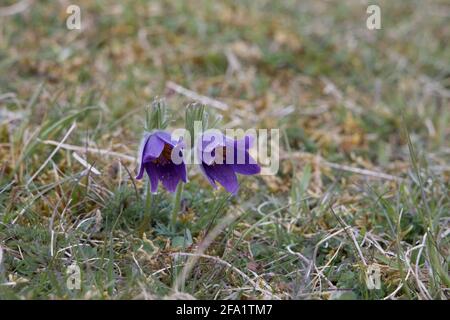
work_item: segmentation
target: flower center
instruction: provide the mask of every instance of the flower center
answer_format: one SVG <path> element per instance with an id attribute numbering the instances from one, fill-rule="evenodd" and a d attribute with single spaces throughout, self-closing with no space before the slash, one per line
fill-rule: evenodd
<path id="1" fill-rule="evenodd" d="M 171 156 L 173 148 L 171 145 L 167 144 L 165 144 L 163 149 L 160 155 L 157 159 L 153 160 L 153 163 L 163 165 L 169 163 L 171 160 Z"/>
<path id="2" fill-rule="evenodd" d="M 219 147 L 215 149 L 214 149 L 212 153 L 212 156 L 215 157 L 215 161 L 211 164 L 214 165 L 219 164 L 225 164 L 226 162 L 226 147 Z M 217 160 L 219 159 L 222 158 L 222 161 L 218 163 Z"/>

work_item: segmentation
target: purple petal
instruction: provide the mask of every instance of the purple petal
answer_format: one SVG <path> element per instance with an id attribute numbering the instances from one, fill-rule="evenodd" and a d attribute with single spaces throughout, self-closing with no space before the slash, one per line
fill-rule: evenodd
<path id="1" fill-rule="evenodd" d="M 206 164 L 203 164 L 203 163 L 199 166 L 203 174 L 207 179 L 210 184 L 215 188 L 213 189 L 217 189 L 217 185 L 216 185 L 214 180 L 208 175 L 205 169 Z"/>
<path id="2" fill-rule="evenodd" d="M 164 165 L 157 165 L 155 166 L 159 179 L 162 183 L 165 188 L 170 192 L 174 193 L 179 182 L 179 181 L 183 179 L 182 172 L 183 170 L 185 173 L 185 169 L 178 167 L 184 167 L 184 164 L 176 165 L 172 163 L 169 163 Z"/>
<path id="3" fill-rule="evenodd" d="M 246 135 L 244 138 L 240 139 L 234 139 L 226 138 L 226 144 L 227 148 L 242 149 L 246 150 L 251 149 L 254 143 L 255 139 L 256 138 L 252 135 Z"/>
<path id="4" fill-rule="evenodd" d="M 135 178 L 138 180 L 142 179 L 144 172 L 144 166 L 142 162 L 142 160 L 139 165 L 139 170 L 138 174 Z"/>
<path id="5" fill-rule="evenodd" d="M 164 143 L 156 134 L 151 134 L 148 138 L 143 150 L 142 160 L 142 164 L 155 159 L 159 157 L 160 156 L 165 144 Z"/>
<path id="6" fill-rule="evenodd" d="M 177 145 L 171 140 L 171 136 L 167 132 L 161 131 L 154 131 L 151 133 L 146 135 L 143 140 L 141 144 L 139 158 L 140 162 L 139 165 L 139 172 L 135 179 L 142 179 L 145 168 L 145 164 L 150 162 L 158 158 L 161 154 L 164 149 L 165 144 L 169 144 L 173 147 Z M 184 146 L 181 141 L 177 146 L 180 146 L 180 151 Z"/>
<path id="7" fill-rule="evenodd" d="M 229 147 L 227 147 L 226 152 L 226 160 L 225 158 L 226 163 L 232 165 L 253 164 L 257 164 L 256 160 L 255 160 L 250 156 L 249 152 L 243 149 L 233 149 Z"/>
<path id="8" fill-rule="evenodd" d="M 204 165 L 203 167 L 207 176 L 208 176 L 213 180 L 218 182 L 229 192 L 233 194 L 237 193 L 239 186 L 238 182 L 237 177 L 231 165 L 225 165 L 213 165 L 212 166 Z"/>
<path id="9" fill-rule="evenodd" d="M 147 133 L 141 141 L 139 149 L 138 160 L 138 167 L 139 165 L 138 173 L 136 177 L 137 180 L 142 179 L 144 172 L 145 168 L 144 167 L 144 157 L 145 153 L 144 151 L 146 148 L 149 141 L 149 138 L 152 136 L 148 134 Z"/>
<path id="10" fill-rule="evenodd" d="M 240 140 L 234 139 L 226 138 L 226 164 L 258 164 L 253 158 L 251 158 L 248 152 L 249 148 L 251 148 L 254 142 L 255 137 L 251 135 L 247 135 L 242 139 L 238 139 Z"/>
<path id="11" fill-rule="evenodd" d="M 173 147 L 176 145 L 177 141 L 173 140 L 170 134 L 164 131 L 155 131 L 154 134 L 156 136 L 164 142 L 172 146 Z"/>
<path id="12" fill-rule="evenodd" d="M 207 152 L 211 152 L 211 151 L 219 146 L 225 146 L 225 140 L 226 140 L 225 136 L 218 131 L 211 130 L 211 132 L 207 132 L 200 136 L 200 143 L 198 143 L 198 147 L 201 148 L 202 151 Z"/>
<path id="13" fill-rule="evenodd" d="M 178 175 L 181 179 L 182 181 L 186 183 L 187 181 L 187 172 L 186 167 L 184 163 L 180 163 L 182 164 L 176 165 L 174 164 L 176 170 Z"/>
<path id="14" fill-rule="evenodd" d="M 152 193 L 156 193 L 158 186 L 158 173 L 156 167 L 156 165 L 150 162 L 145 165 L 145 168 L 150 180 L 151 190 Z"/>
<path id="15" fill-rule="evenodd" d="M 210 184 L 215 188 L 213 189 L 217 189 L 217 186 L 213 179 L 207 174 L 205 168 L 206 164 L 203 163 L 199 165 L 200 169 L 200 170 L 206 178 Z"/>
<path id="16" fill-rule="evenodd" d="M 233 167 L 235 172 L 240 174 L 247 175 L 252 175 L 259 174 L 261 170 L 260 166 L 257 164 L 234 164 Z"/>
<path id="17" fill-rule="evenodd" d="M 212 130 L 206 133 L 201 136 L 201 144 L 198 145 L 198 154 L 200 160 L 208 165 L 210 165 L 215 162 L 217 162 L 216 155 L 217 149 L 226 146 L 226 137 L 217 130 Z"/>

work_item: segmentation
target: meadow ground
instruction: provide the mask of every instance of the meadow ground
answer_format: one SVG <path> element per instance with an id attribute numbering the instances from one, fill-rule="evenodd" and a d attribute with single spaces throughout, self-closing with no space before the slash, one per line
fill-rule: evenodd
<path id="1" fill-rule="evenodd" d="M 66 29 L 67 7 L 72 1 L 19 1 L 1 1 L 0 16 L 0 299 L 67 299 L 188 298 L 219 299 L 449 299 L 450 200 L 450 63 L 450 7 L 447 1 L 380 1 L 382 30 L 367 30 L 367 1 L 75 1 L 81 8 L 82 31 Z M 168 227 L 173 197 L 161 189 L 153 204 L 151 221 L 140 228 L 143 219 L 145 183 L 135 180 L 137 150 L 144 126 L 144 110 L 156 96 L 164 97 L 170 111 L 170 128 L 182 127 L 185 106 L 192 101 L 192 92 L 213 99 L 208 108 L 222 117 L 221 128 L 279 128 L 282 133 L 280 172 L 274 176 L 253 176 L 242 179 L 238 197 L 230 197 L 221 189 L 214 191 L 194 167 L 190 172 L 190 182 L 184 189 L 176 233 Z M 67 285 L 67 268 L 75 263 L 81 270 L 81 289 L 72 291 Z M 381 289 L 369 290 L 365 278 L 370 269 L 380 270 Z M 100 175 L 80 164 L 80 157 L 96 168 Z M 192 265 L 191 273 L 183 272 L 185 265 Z M 189 95 L 178 86 L 192 91 Z"/>

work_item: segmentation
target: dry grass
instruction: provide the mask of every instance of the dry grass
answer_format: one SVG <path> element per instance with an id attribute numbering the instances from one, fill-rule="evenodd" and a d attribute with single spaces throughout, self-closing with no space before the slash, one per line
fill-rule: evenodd
<path id="1" fill-rule="evenodd" d="M 367 1 L 219 1 L 78 1 L 82 11 L 82 31 L 68 31 L 65 27 L 67 1 L 23 1 L 12 9 L 13 0 L 1 5 L 0 14 L 0 298 L 109 299 L 178 297 L 181 289 L 187 297 L 214 299 L 272 298 L 277 299 L 447 299 L 449 284 L 450 134 L 449 5 L 444 1 L 380 1 L 383 30 L 369 31 L 365 27 Z M 244 178 L 238 198 L 230 198 L 221 190 L 214 192 L 194 169 L 184 193 L 178 234 L 168 229 L 171 198 L 164 191 L 159 194 L 153 208 L 153 220 L 140 238 L 137 229 L 142 220 L 144 185 L 134 179 L 135 157 L 143 127 L 144 109 L 156 96 L 165 97 L 170 109 L 171 129 L 183 125 L 184 106 L 195 99 L 207 104 L 214 113 L 223 117 L 222 127 L 281 128 L 283 133 L 282 160 L 279 175 Z M 66 288 L 66 268 L 75 261 L 82 269 L 82 289 L 73 291 Z M 364 274 L 370 265 L 378 265 L 383 276 L 380 290 L 367 290 Z"/>

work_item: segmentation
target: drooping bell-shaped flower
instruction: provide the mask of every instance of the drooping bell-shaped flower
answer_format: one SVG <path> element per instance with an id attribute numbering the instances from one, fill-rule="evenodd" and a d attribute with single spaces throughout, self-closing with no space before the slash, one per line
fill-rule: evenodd
<path id="1" fill-rule="evenodd" d="M 182 141 L 173 140 L 170 134 L 161 130 L 157 130 L 145 135 L 140 147 L 139 158 L 139 172 L 135 179 L 141 179 L 146 171 L 149 177 L 151 186 L 151 193 L 157 192 L 158 182 L 161 181 L 164 187 L 170 192 L 174 193 L 180 181 L 187 182 L 186 167 L 184 162 L 182 153 L 184 145 Z"/>
<path id="2" fill-rule="evenodd" d="M 201 136 L 197 145 L 197 152 L 200 158 L 200 167 L 205 176 L 213 187 L 217 188 L 216 182 L 222 185 L 229 193 L 236 194 L 239 188 L 239 184 L 237 178 L 237 173 L 245 175 L 252 175 L 260 173 L 260 167 L 254 159 L 250 156 L 249 151 L 253 143 L 253 136 L 246 136 L 242 139 L 232 139 L 221 134 L 215 134 L 209 135 L 205 133 Z"/>

